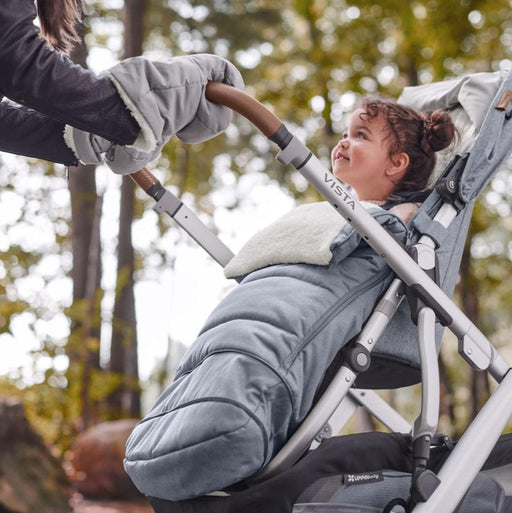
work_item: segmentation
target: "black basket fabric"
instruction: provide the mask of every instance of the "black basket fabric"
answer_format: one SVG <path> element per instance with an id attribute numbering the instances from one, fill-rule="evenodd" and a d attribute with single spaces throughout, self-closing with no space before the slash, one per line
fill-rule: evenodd
<path id="1" fill-rule="evenodd" d="M 407 474 L 411 472 L 410 436 L 393 433 L 364 433 L 337 437 L 326 440 L 320 447 L 309 453 L 290 469 L 261 483 L 245 488 L 241 485 L 240 490 L 225 496 L 205 496 L 184 501 L 174 502 L 157 499 L 150 499 L 156 513 L 285 513 L 370 513 L 382 511 L 382 505 L 394 496 L 407 497 L 410 479 Z M 512 513 L 509 503 L 503 490 L 511 480 L 509 476 L 512 459 L 512 435 L 504 435 L 500 439 L 483 467 L 484 472 L 480 474 L 457 509 L 457 513 Z M 349 489 L 343 481 L 347 474 L 368 474 L 382 472 L 383 468 L 393 470 L 384 472 L 390 478 L 353 486 L 349 494 L 343 495 L 343 490 Z M 431 450 L 430 468 L 436 473 L 450 453 L 445 445 Z M 392 513 L 402 513 L 398 507 Z M 380 497 L 378 501 L 374 501 L 375 497 Z"/>
<path id="2" fill-rule="evenodd" d="M 347 475 L 337 475 L 322 479 L 312 484 L 298 499 L 292 513 L 326 513 L 377 512 L 381 513 L 388 503 L 396 498 L 408 499 L 411 482 L 411 475 L 403 472 L 389 471 L 359 475 L 361 482 L 353 479 L 359 476 L 353 476 L 352 482 L 347 482 Z M 492 478 L 480 473 L 477 477 L 454 513 L 505 513 L 504 505 L 505 497 L 503 487 Z M 403 513 L 404 509 L 400 505 L 392 508 L 392 513 Z M 369 483 L 364 480 L 365 476 L 369 476 Z M 372 476 L 377 476 L 375 481 L 371 481 Z"/>

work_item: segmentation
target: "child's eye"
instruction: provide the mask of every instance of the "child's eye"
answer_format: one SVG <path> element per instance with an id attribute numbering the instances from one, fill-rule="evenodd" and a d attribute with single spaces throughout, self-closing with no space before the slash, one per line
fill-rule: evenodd
<path id="1" fill-rule="evenodd" d="M 356 136 L 357 138 L 366 139 L 366 134 L 362 131 L 358 131 L 356 134 Z"/>
<path id="2" fill-rule="evenodd" d="M 348 135 L 346 132 L 341 135 L 341 139 L 345 139 L 349 136 Z"/>

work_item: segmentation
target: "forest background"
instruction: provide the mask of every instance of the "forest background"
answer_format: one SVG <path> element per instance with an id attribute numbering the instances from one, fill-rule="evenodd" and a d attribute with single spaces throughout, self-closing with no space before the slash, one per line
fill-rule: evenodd
<path id="1" fill-rule="evenodd" d="M 159 391 L 170 381 L 185 347 L 190 344 L 211 309 L 231 287 L 195 245 L 168 218 L 154 214 L 150 203 L 128 178 L 113 176 L 107 168 L 81 166 L 70 170 L 38 160 L 0 154 L 0 355 L 18 351 L 14 366 L 0 360 L 0 395 L 21 399 L 30 420 L 47 441 L 64 452 L 79 432 L 103 420 L 140 417 Z M 512 2 L 505 0 L 430 0 L 405 3 L 401 1 L 287 0 L 204 1 L 178 0 L 87 0 L 83 45 L 76 50 L 72 59 L 99 72 L 125 57 L 143 54 L 154 59 L 201 52 L 216 53 L 234 62 L 243 73 L 248 92 L 269 106 L 328 166 L 330 151 L 342 133 L 344 118 L 361 94 L 398 96 L 404 86 L 429 83 L 470 73 L 512 68 Z M 298 173 L 275 162 L 273 148 L 247 121 L 236 115 L 226 133 L 204 144 L 186 145 L 173 138 L 152 171 L 235 250 L 254 232 L 297 204 L 319 199 Z M 496 176 L 476 205 L 456 291 L 457 302 L 510 361 L 512 352 L 507 346 L 512 320 L 512 215 L 510 207 L 512 178 L 510 161 Z M 448 340 L 441 355 L 442 398 L 441 431 L 456 437 L 472 419 L 493 388 L 486 375 L 472 370 L 457 356 L 456 340 Z M 418 407 L 418 389 L 386 394 L 389 400 L 413 420 Z M 152 344 L 156 325 L 163 327 L 163 344 Z M 175 328 L 181 321 L 191 329 L 183 335 Z M 200 303 L 208 288 L 214 289 L 205 305 Z M 369 418 L 359 418 L 364 428 L 372 428 Z"/>

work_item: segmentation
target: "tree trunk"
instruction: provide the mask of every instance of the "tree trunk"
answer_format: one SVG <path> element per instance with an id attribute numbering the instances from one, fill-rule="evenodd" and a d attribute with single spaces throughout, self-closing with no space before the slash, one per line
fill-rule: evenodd
<path id="1" fill-rule="evenodd" d="M 453 385 L 449 375 L 442 355 L 440 353 L 438 360 L 441 388 L 440 393 L 441 397 L 440 402 L 440 416 L 448 416 L 450 426 L 455 426 L 456 417 L 455 416 L 454 393 Z M 450 436 L 454 435 L 453 431 Z"/>
<path id="2" fill-rule="evenodd" d="M 97 195 L 95 179 L 95 166 L 80 165 L 69 170 L 69 185 L 72 213 L 71 225 L 72 233 L 71 237 L 73 260 L 72 278 L 73 286 L 73 303 L 70 309 L 71 329 L 67 350 L 69 365 L 67 373 L 71 405 L 80 397 L 80 420 L 77 428 L 84 429 L 98 418 L 98 404 L 90 398 L 91 374 L 100 368 L 99 351 L 101 332 L 100 307 L 101 292 L 100 285 L 102 271 L 101 264 L 101 246 L 99 228 L 99 217 L 101 213 L 101 203 Z M 83 43 L 74 50 L 73 59 L 86 68 L 87 49 Z M 74 417 L 73 413 L 68 412 L 67 418 Z"/>
<path id="3" fill-rule="evenodd" d="M 100 195 L 96 201 L 92 229 L 87 270 L 88 281 L 86 285 L 85 296 L 85 308 L 83 324 L 83 338 L 84 344 L 82 352 L 82 367 L 81 416 L 83 429 L 87 429 L 90 425 L 95 423 L 99 420 L 98 401 L 90 398 L 93 387 L 94 371 L 100 368 L 99 356 L 100 346 L 100 331 L 101 321 L 100 304 L 102 296 L 100 289 L 101 269 L 101 252 L 100 229 L 103 199 Z"/>
<path id="4" fill-rule="evenodd" d="M 125 30 L 124 35 L 124 57 L 127 58 L 142 55 L 144 34 L 144 13 L 146 4 L 146 0 L 125 0 L 124 21 Z"/>
<path id="5" fill-rule="evenodd" d="M 128 177 L 123 177 L 121 196 L 119 235 L 117 254 L 118 258 L 116 291 L 112 325 L 112 335 L 110 357 L 110 371 L 118 381 L 118 385 L 109 398 L 109 419 L 116 419 L 125 416 L 140 415 L 140 400 L 137 408 L 138 387 L 136 381 L 138 373 L 134 375 L 137 370 L 137 344 L 134 287 L 134 253 L 131 234 L 131 230 L 134 214 L 134 182 Z M 137 394 L 132 394 L 132 388 L 136 390 Z M 132 410 L 138 410 L 132 414 Z"/>
<path id="6" fill-rule="evenodd" d="M 116 293 L 113 319 L 110 364 L 110 371 L 119 378 L 119 386 L 109 398 L 110 418 L 114 419 L 125 416 L 134 417 L 140 417 L 140 389 L 138 375 L 137 340 L 134 289 L 134 252 L 132 243 L 131 230 L 134 217 L 134 184 L 129 177 L 123 177 L 121 196 L 121 202 L 118 249 L 118 263 Z M 125 58 L 142 54 L 144 0 L 126 0 L 125 5 L 125 31 L 124 54 Z"/>
<path id="7" fill-rule="evenodd" d="M 479 311 L 478 282 L 473 276 L 470 253 L 471 241 L 471 237 L 468 237 L 461 263 L 461 280 L 460 287 L 463 309 L 465 313 L 472 322 L 477 325 L 479 324 Z M 477 371 L 471 368 L 470 370 L 471 390 L 471 399 L 469 417 L 469 421 L 473 420 L 488 397 L 489 393 L 489 382 L 487 372 L 483 371 Z"/>

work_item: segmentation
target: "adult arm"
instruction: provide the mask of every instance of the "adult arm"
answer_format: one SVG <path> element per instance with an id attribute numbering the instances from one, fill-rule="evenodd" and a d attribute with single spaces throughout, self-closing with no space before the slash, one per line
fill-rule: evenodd
<path id="1" fill-rule="evenodd" d="M 78 161 L 69 147 L 65 144 L 63 136 L 64 127 L 62 123 L 34 110 L 3 100 L 0 104 L 0 151 L 31 157 L 39 158 L 66 165 L 77 165 Z"/>
<path id="2" fill-rule="evenodd" d="M 33 23 L 36 13 L 34 2 L 30 0 L 3 0 L 0 4 L 0 94 L 6 96 L 12 100 L 44 114 L 63 124 L 67 124 L 103 137 L 117 144 L 126 145 L 134 142 L 140 131 L 140 127 L 128 110 L 111 81 L 106 77 L 98 76 L 76 64 L 62 54 L 51 49 L 45 40 L 41 38 L 39 30 Z M 51 124 L 47 119 L 44 124 L 47 128 Z M 5 132 L 3 128 L 0 136 L 3 140 Z"/>

